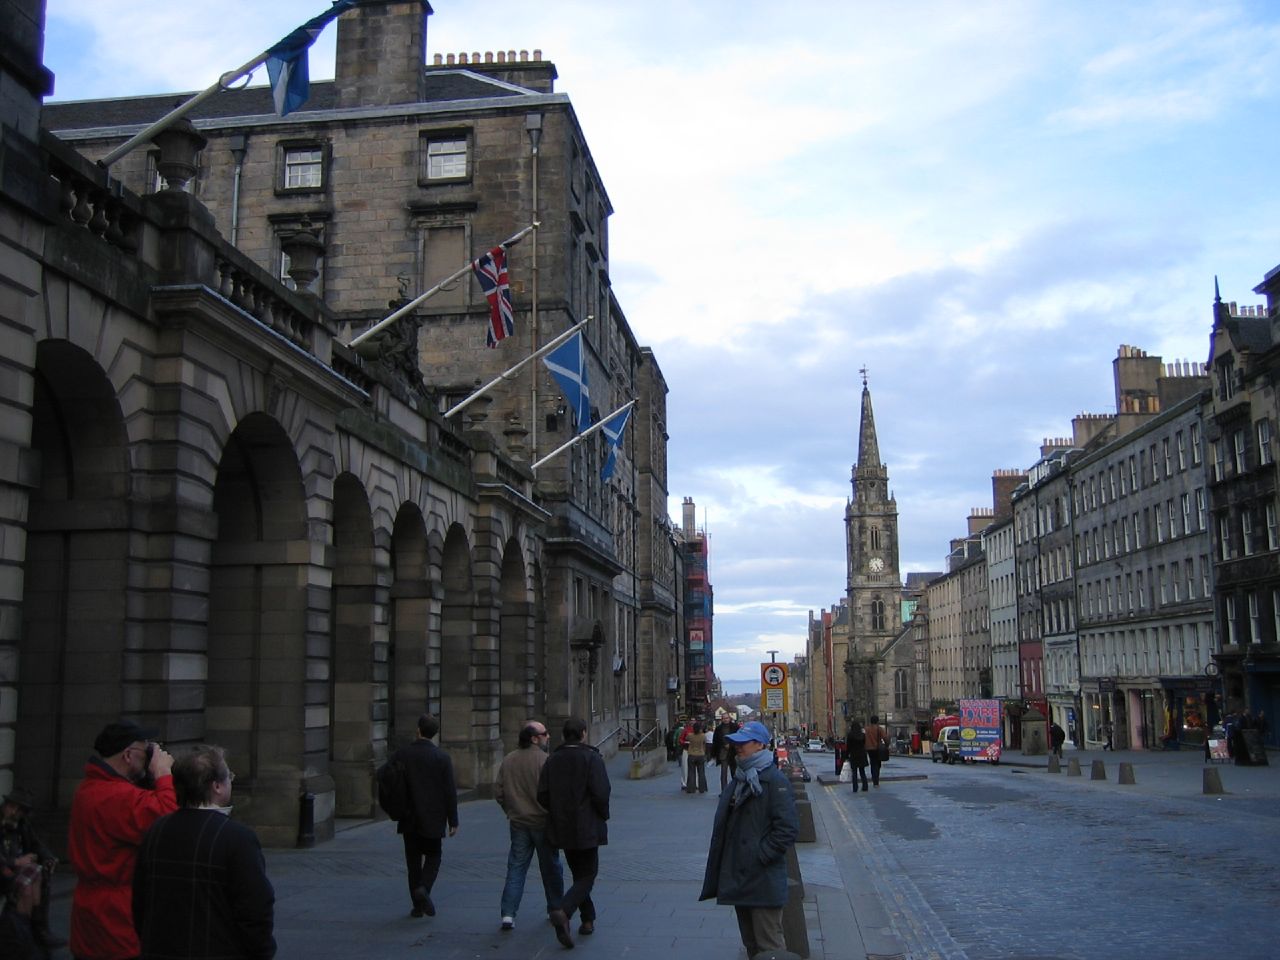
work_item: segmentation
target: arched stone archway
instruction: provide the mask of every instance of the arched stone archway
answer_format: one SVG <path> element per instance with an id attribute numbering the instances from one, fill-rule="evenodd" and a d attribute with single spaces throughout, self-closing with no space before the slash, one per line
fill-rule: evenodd
<path id="1" fill-rule="evenodd" d="M 309 722 L 306 694 L 306 632 L 309 543 L 303 483 L 295 453 L 281 425 L 263 413 L 246 416 L 227 440 L 218 468 L 213 497 L 218 532 L 213 549 L 209 597 L 206 738 L 225 747 L 237 772 L 236 803 L 267 845 L 283 846 L 292 843 L 298 831 L 298 799 L 308 748 L 307 731 L 328 725 Z"/>
<path id="2" fill-rule="evenodd" d="M 417 717 L 428 709 L 428 674 L 431 609 L 431 585 L 428 579 L 428 543 L 422 514 L 414 504 L 405 503 L 398 512 L 392 534 L 392 575 L 389 641 L 380 673 L 387 692 L 383 713 L 387 719 L 386 742 L 392 750 L 414 739 Z"/>
<path id="3" fill-rule="evenodd" d="M 520 543 L 513 538 L 505 545 L 500 578 L 499 666 L 500 737 L 508 750 L 515 748 L 520 727 L 532 714 L 534 705 L 532 660 L 533 650 L 533 606 L 530 600 Z"/>
<path id="4" fill-rule="evenodd" d="M 121 714 L 141 715 L 148 708 L 124 667 L 124 650 L 140 638 L 130 634 L 127 611 L 130 477 L 126 430 L 112 384 L 92 356 L 65 340 L 46 340 L 37 345 L 32 412 L 32 480 L 26 526 L 22 628 L 17 671 L 22 684 L 17 713 L 16 781 L 36 792 L 39 806 L 68 805 L 98 729 Z"/>
<path id="5" fill-rule="evenodd" d="M 474 635 L 474 593 L 469 544 L 461 525 L 455 524 L 448 529 L 441 560 L 442 599 L 441 604 L 439 661 L 441 744 L 452 756 L 459 787 L 473 787 L 477 784 L 474 686 L 476 681 L 473 665 Z"/>
<path id="6" fill-rule="evenodd" d="M 345 472 L 335 480 L 333 502 L 332 660 L 330 673 L 332 714 L 330 737 L 331 771 L 335 781 L 335 808 L 337 816 L 362 817 L 376 815 L 373 768 L 386 754 L 385 679 L 380 684 L 375 676 L 375 652 L 381 655 L 385 666 L 387 626 L 379 614 L 386 606 L 379 601 L 371 509 L 366 492 L 356 476 Z"/>

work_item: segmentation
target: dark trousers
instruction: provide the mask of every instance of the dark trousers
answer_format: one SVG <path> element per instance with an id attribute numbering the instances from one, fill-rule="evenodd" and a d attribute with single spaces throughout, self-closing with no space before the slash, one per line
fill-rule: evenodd
<path id="1" fill-rule="evenodd" d="M 866 791 L 868 782 L 866 763 L 865 762 L 860 765 L 851 763 L 852 772 L 851 779 L 854 792 L 859 790 L 859 776 L 861 780 L 861 788 Z"/>
<path id="2" fill-rule="evenodd" d="M 688 757 L 688 772 L 685 790 L 690 793 L 699 792 L 703 793 L 707 792 L 706 765 L 706 756 L 692 756 Z"/>
<path id="3" fill-rule="evenodd" d="M 871 769 L 871 775 L 872 783 L 878 786 L 880 777 L 881 761 L 877 753 L 869 751 L 868 758 Z"/>
<path id="4" fill-rule="evenodd" d="M 403 837 L 408 885 L 411 896 L 416 906 L 421 906 L 414 891 L 421 886 L 429 897 L 440 868 L 442 852 L 442 839 L 423 837 L 411 832 L 404 832 Z"/>
<path id="5" fill-rule="evenodd" d="M 582 921 L 595 921 L 596 911 L 590 895 L 598 872 L 598 848 L 589 848 L 576 850 L 564 849 L 564 857 L 573 877 L 573 882 L 560 901 L 559 908 L 571 919 L 575 911 L 580 911 Z"/>

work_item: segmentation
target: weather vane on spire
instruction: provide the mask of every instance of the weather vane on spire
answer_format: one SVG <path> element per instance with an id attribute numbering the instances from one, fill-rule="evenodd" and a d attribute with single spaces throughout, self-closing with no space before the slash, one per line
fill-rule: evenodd
<path id="1" fill-rule="evenodd" d="M 860 368 L 859 372 L 861 375 L 864 388 L 866 387 L 868 382 L 867 375 L 867 368 L 864 366 Z"/>

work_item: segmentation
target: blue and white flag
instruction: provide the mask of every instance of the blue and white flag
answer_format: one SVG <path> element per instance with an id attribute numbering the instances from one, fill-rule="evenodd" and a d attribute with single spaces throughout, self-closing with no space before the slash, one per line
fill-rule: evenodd
<path id="1" fill-rule="evenodd" d="M 618 449 L 621 443 L 623 433 L 629 420 L 632 407 L 628 407 L 614 414 L 603 423 L 601 430 L 608 442 L 608 455 L 601 472 L 601 481 L 606 481 L 611 477 L 616 461 Z"/>
<path id="2" fill-rule="evenodd" d="M 577 432 L 581 432 L 591 425 L 590 402 L 585 352 L 581 332 L 578 331 L 564 343 L 543 357 L 543 361 L 563 391 L 567 402 L 573 408 Z"/>
<path id="3" fill-rule="evenodd" d="M 330 8 L 295 30 L 268 50 L 266 64 L 276 111 L 279 116 L 284 116 L 302 106 L 309 96 L 308 50 L 331 20 L 357 5 L 358 0 L 336 0 Z"/>

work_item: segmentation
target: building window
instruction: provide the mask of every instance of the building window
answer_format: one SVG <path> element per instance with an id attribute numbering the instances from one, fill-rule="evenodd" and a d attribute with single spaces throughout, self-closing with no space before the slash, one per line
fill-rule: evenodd
<path id="1" fill-rule="evenodd" d="M 1139 550 L 1143 547 L 1142 536 L 1142 529 L 1139 520 L 1139 516 L 1136 511 L 1133 515 L 1133 523 L 1134 543 L 1135 549 Z"/>
<path id="2" fill-rule="evenodd" d="M 1170 476 L 1172 473 L 1171 448 L 1170 441 L 1167 437 L 1162 440 L 1162 448 L 1164 472 L 1166 477 Z"/>
<path id="3" fill-rule="evenodd" d="M 1190 494 L 1184 493 L 1180 497 L 1182 516 L 1182 525 L 1184 534 L 1189 533 L 1194 529 L 1192 524 Z"/>
<path id="4" fill-rule="evenodd" d="M 1277 509 L 1274 501 L 1266 504 L 1265 513 L 1267 532 L 1267 540 L 1268 550 L 1275 550 L 1280 547 L 1280 528 L 1278 528 L 1277 513 Z"/>
<path id="5" fill-rule="evenodd" d="M 1186 581 L 1186 595 L 1188 600 L 1194 599 L 1194 558 L 1188 558 L 1185 563 Z"/>
<path id="6" fill-rule="evenodd" d="M 1211 596 L 1211 584 L 1210 580 L 1211 572 L 1211 567 L 1208 555 L 1201 555 L 1201 576 L 1202 596 L 1207 598 Z"/>
<path id="7" fill-rule="evenodd" d="M 870 549 L 875 550 L 879 550 L 881 547 L 880 531 L 878 527 L 873 526 L 869 528 L 869 539 Z"/>
<path id="8" fill-rule="evenodd" d="M 1138 604 L 1139 608 L 1145 608 L 1147 604 L 1146 599 L 1146 590 L 1143 570 L 1138 570 L 1136 575 L 1137 577 L 1137 582 Z"/>
<path id="9" fill-rule="evenodd" d="M 1227 596 L 1225 599 L 1225 614 L 1224 618 L 1226 630 L 1226 644 L 1234 644 L 1238 643 L 1235 600 L 1233 596 Z"/>
<path id="10" fill-rule="evenodd" d="M 324 146 L 316 143 L 296 144 L 280 144 L 278 189 L 282 192 L 312 192 L 323 189 L 325 185 L 326 151 Z"/>
<path id="11" fill-rule="evenodd" d="M 1197 531 L 1203 531 L 1206 529 L 1206 506 L 1204 488 L 1199 488 L 1195 490 L 1197 525 Z"/>
<path id="12" fill-rule="evenodd" d="M 1219 482 L 1225 477 L 1226 445 L 1224 438 L 1220 437 L 1214 441 L 1214 452 L 1213 473 L 1214 481 Z"/>
<path id="13" fill-rule="evenodd" d="M 1231 559 L 1230 535 L 1230 528 L 1229 517 L 1225 514 L 1219 517 L 1219 556 L 1222 561 L 1227 561 Z"/>
<path id="14" fill-rule="evenodd" d="M 1193 466 L 1201 464 L 1201 432 L 1199 423 L 1192 423 L 1190 427 L 1191 462 Z"/>
<path id="15" fill-rule="evenodd" d="M 1179 562 L 1173 561 L 1170 566 L 1170 574 L 1172 594 L 1172 600 L 1175 604 L 1181 601 L 1181 586 L 1180 567 Z"/>
<path id="16" fill-rule="evenodd" d="M 1256 591 L 1250 591 L 1247 595 L 1247 601 L 1249 620 L 1249 643 L 1261 643 L 1262 639 L 1258 597 Z"/>
<path id="17" fill-rule="evenodd" d="M 1159 478 L 1159 466 L 1157 456 L 1157 447 L 1154 443 L 1149 446 L 1149 452 L 1150 478 L 1152 483 L 1158 482 Z"/>
<path id="18" fill-rule="evenodd" d="M 462 180 L 467 178 L 469 174 L 468 167 L 469 153 L 467 136 L 456 133 L 445 134 L 423 135 L 424 179 L 430 182 L 446 180 Z"/>
<path id="19" fill-rule="evenodd" d="M 873 630 L 881 631 L 885 629 L 885 606 L 883 601 L 879 599 L 873 599 L 870 604 L 871 626 Z"/>
<path id="20" fill-rule="evenodd" d="M 1240 517 L 1241 521 L 1242 543 L 1242 554 L 1245 556 L 1250 556 L 1254 553 L 1253 544 L 1253 536 L 1252 513 L 1248 506 L 1244 505 L 1241 509 Z"/>
<path id="21" fill-rule="evenodd" d="M 1280 589 L 1275 589 L 1272 591 L 1273 613 L 1273 637 L 1280 641 Z"/>
<path id="22" fill-rule="evenodd" d="M 1180 471 L 1186 469 L 1186 448 L 1184 434 L 1180 431 L 1176 435 L 1177 457 L 1178 467 Z"/>
<path id="23" fill-rule="evenodd" d="M 1258 459 L 1260 465 L 1267 465 L 1273 462 L 1273 456 L 1271 448 L 1271 430 L 1269 420 L 1263 419 L 1256 422 L 1256 431 L 1258 447 Z"/>
<path id="24" fill-rule="evenodd" d="M 1174 500 L 1170 498 L 1166 504 L 1166 512 L 1167 516 L 1169 537 L 1172 539 L 1177 535 L 1176 530 L 1176 516 Z"/>
<path id="25" fill-rule="evenodd" d="M 1129 487 L 1132 492 L 1137 492 L 1139 488 L 1138 483 L 1137 464 L 1135 456 L 1131 455 L 1129 458 Z"/>
<path id="26" fill-rule="evenodd" d="M 1242 475 L 1246 470 L 1246 460 L 1245 455 L 1247 444 L 1245 432 L 1242 428 L 1233 434 L 1233 456 L 1235 475 Z"/>

